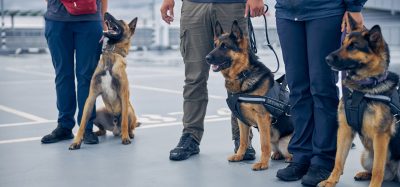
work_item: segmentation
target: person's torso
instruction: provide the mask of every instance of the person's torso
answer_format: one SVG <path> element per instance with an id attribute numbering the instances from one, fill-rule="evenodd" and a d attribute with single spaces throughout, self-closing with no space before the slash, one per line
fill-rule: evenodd
<path id="1" fill-rule="evenodd" d="M 245 0 L 189 0 L 189 1 L 197 3 L 244 3 L 247 1 Z"/>
<path id="2" fill-rule="evenodd" d="M 275 4 L 276 12 L 276 17 L 279 18 L 288 19 L 298 21 L 312 20 L 313 19 L 328 17 L 332 16 L 343 15 L 345 11 L 345 5 L 344 0 L 276 0 L 276 6 Z"/>
<path id="3" fill-rule="evenodd" d="M 60 0 L 48 0 L 46 13 L 45 13 L 44 17 L 47 19 L 57 21 L 100 21 L 101 19 L 101 0 L 96 0 L 97 6 L 97 12 L 94 14 L 76 15 L 72 15 L 68 13 L 68 12 Z"/>

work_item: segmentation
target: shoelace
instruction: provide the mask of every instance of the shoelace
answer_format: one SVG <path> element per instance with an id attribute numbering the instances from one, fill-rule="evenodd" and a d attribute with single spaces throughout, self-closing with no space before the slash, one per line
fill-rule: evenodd
<path id="1" fill-rule="evenodd" d="M 191 140 L 191 138 L 189 134 L 184 134 L 181 138 L 179 142 L 177 147 L 183 148 L 187 148 Z"/>

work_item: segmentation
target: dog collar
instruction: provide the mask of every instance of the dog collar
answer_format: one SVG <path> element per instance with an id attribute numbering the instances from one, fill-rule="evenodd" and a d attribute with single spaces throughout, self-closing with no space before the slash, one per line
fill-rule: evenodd
<path id="1" fill-rule="evenodd" d="M 120 50 L 116 49 L 115 45 L 113 43 L 112 45 L 106 44 L 102 51 L 105 52 L 109 52 L 118 54 L 122 56 L 122 57 L 126 57 L 127 56 L 126 52 L 125 52 L 122 50 Z"/>
<path id="2" fill-rule="evenodd" d="M 384 73 L 374 77 L 369 77 L 365 79 L 359 80 L 353 80 L 355 83 L 363 86 L 367 86 L 371 85 L 375 86 L 380 83 L 386 80 L 388 76 L 388 71 L 385 71 Z"/>

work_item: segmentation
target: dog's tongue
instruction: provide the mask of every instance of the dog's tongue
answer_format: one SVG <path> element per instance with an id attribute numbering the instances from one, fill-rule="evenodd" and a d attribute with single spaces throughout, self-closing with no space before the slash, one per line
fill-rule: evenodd
<path id="1" fill-rule="evenodd" d="M 213 71 L 215 71 L 220 67 L 218 65 L 211 65 Z"/>

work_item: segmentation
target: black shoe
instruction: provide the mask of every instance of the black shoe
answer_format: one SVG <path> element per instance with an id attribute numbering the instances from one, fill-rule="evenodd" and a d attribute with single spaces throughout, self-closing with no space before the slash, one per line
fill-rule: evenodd
<path id="1" fill-rule="evenodd" d="M 254 149 L 250 143 L 243 157 L 243 160 L 253 160 L 257 157 L 255 157 L 256 153 Z M 236 153 L 238 149 L 240 144 L 240 140 L 239 139 L 235 139 L 237 140 L 234 140 L 234 146 L 235 144 L 234 153 Z"/>
<path id="2" fill-rule="evenodd" d="M 66 140 L 73 139 L 74 137 L 72 130 L 62 127 L 61 127 L 60 123 L 56 128 L 55 130 L 54 130 L 49 134 L 42 137 L 41 142 L 45 144 L 54 143 L 64 140 Z"/>
<path id="3" fill-rule="evenodd" d="M 199 143 L 193 138 L 191 134 L 187 133 L 184 133 L 181 137 L 179 142 L 177 146 L 175 148 L 170 151 L 170 156 L 169 158 L 170 160 L 179 161 L 188 159 L 189 157 L 200 152 L 199 145 Z"/>
<path id="4" fill-rule="evenodd" d="M 83 138 L 83 142 L 86 144 L 98 144 L 99 142 L 97 135 L 95 135 L 95 133 L 91 130 L 85 130 L 85 132 Z"/>
<path id="5" fill-rule="evenodd" d="M 286 168 L 278 170 L 276 176 L 277 177 L 282 180 L 285 181 L 295 181 L 299 180 L 306 174 L 309 167 L 309 166 L 305 164 L 295 163 L 290 163 Z"/>
<path id="6" fill-rule="evenodd" d="M 328 179 L 328 178 L 330 175 L 331 171 L 322 167 L 318 166 L 310 166 L 310 167 L 306 175 L 304 177 L 303 175 L 302 181 L 301 183 L 306 186 L 316 186 L 322 181 Z"/>

